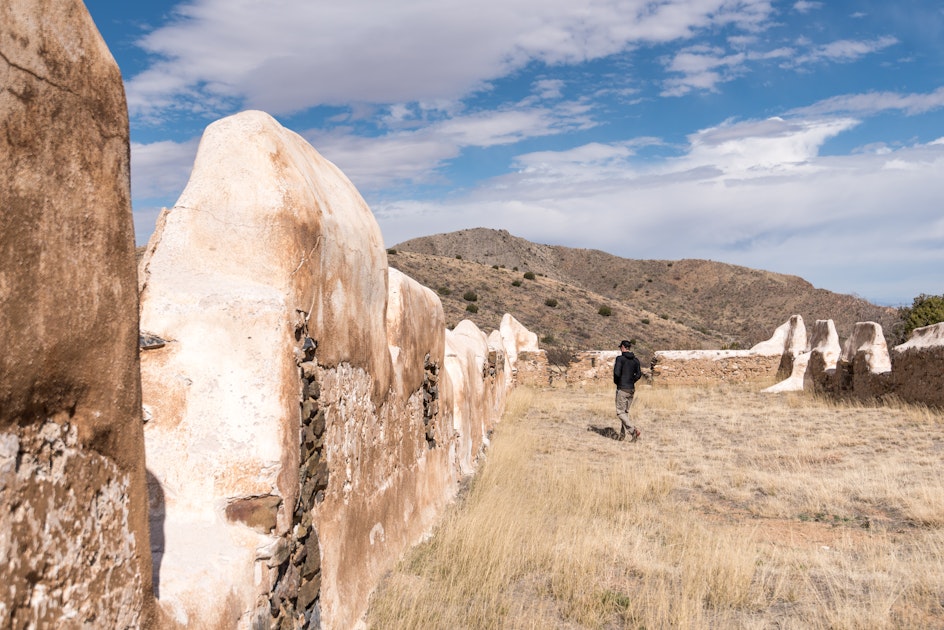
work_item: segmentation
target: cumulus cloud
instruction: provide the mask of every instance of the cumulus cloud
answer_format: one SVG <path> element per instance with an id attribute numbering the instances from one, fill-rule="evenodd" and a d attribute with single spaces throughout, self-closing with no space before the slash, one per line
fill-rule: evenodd
<path id="1" fill-rule="evenodd" d="M 374 207 L 387 242 L 393 244 L 413 236 L 479 225 L 505 229 L 535 241 L 603 249 L 626 257 L 667 259 L 689 257 L 713 259 L 803 276 L 819 287 L 855 292 L 877 300 L 900 303 L 941 284 L 928 269 L 944 262 L 944 233 L 935 201 L 944 191 L 939 172 L 944 165 L 944 144 L 915 145 L 880 154 L 822 157 L 817 152 L 824 140 L 856 124 L 851 120 L 767 120 L 725 124 L 693 134 L 683 155 L 658 165 L 633 163 L 630 145 L 592 143 L 569 151 L 530 153 L 517 158 L 518 171 L 487 182 L 462 197 L 434 203 L 404 200 Z M 794 168 L 798 159 L 807 166 L 803 169 Z M 598 175 L 575 179 L 582 172 Z M 753 165 L 763 165 L 761 177 Z"/>
<path id="2" fill-rule="evenodd" d="M 665 42 L 689 37 L 701 29 L 728 25 L 747 30 L 760 30 L 772 11 L 769 0 L 602 0 L 590 4 L 559 0 L 483 0 L 477 3 L 361 0 L 330 4 L 283 0 L 261 3 L 250 0 L 193 0 L 179 6 L 172 21 L 146 35 L 140 43 L 156 61 L 128 82 L 128 105 L 136 117 L 159 116 L 161 111 L 188 107 L 198 111 L 227 110 L 237 106 L 260 108 L 275 114 L 295 112 L 317 105 L 342 105 L 353 102 L 388 103 L 443 99 L 456 100 L 529 63 L 572 64 L 617 53 L 641 42 Z"/>
<path id="3" fill-rule="evenodd" d="M 375 137 L 358 136 L 347 129 L 311 130 L 303 134 L 319 151 L 336 164 L 358 185 L 371 189 L 397 184 L 442 181 L 437 171 L 449 160 L 458 157 L 463 148 L 486 147 L 511 144 L 530 138 L 548 136 L 591 127 L 596 124 L 588 114 L 587 107 L 578 103 L 564 102 L 552 108 L 540 107 L 514 107 L 452 116 L 412 130 L 394 131 Z"/>

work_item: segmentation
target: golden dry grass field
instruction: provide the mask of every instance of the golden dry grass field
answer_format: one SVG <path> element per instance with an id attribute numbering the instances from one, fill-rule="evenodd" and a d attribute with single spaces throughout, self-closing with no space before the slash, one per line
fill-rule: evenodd
<path id="1" fill-rule="evenodd" d="M 369 628 L 575 628 L 944 628 L 944 413 L 901 405 L 872 407 L 817 399 L 807 394 L 765 395 L 748 388 L 638 388 L 633 413 L 643 434 L 637 443 L 617 442 L 588 431 L 588 424 L 616 427 L 611 388 L 516 390 L 472 485 L 426 542 L 411 551 L 377 589 L 366 619 Z"/>

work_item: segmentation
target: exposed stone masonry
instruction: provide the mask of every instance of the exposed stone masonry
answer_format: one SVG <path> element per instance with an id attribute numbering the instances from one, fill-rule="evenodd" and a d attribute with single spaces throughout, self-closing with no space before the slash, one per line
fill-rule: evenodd
<path id="1" fill-rule="evenodd" d="M 277 567 L 277 577 L 268 601 L 268 610 L 257 616 L 254 630 L 279 630 L 319 628 L 321 624 L 319 601 L 321 582 L 321 553 L 318 536 L 312 522 L 312 509 L 323 501 L 329 474 L 324 452 L 325 413 L 319 403 L 321 392 L 317 376 L 318 368 L 314 358 L 318 343 L 308 336 L 307 325 L 301 324 L 296 328 L 297 354 L 300 382 L 300 427 L 299 431 L 300 461 L 298 474 L 299 492 L 292 518 L 292 526 L 276 546 L 276 550 L 269 562 L 270 569 Z"/>
<path id="2" fill-rule="evenodd" d="M 79 445 L 76 426 L 70 422 L 70 413 L 62 412 L 12 433 L 0 433 L 0 505 L 5 506 L 0 517 L 0 628 L 82 627 L 125 628 L 141 626 L 141 605 L 144 595 L 143 581 L 135 562 L 139 543 L 129 529 L 129 508 L 128 475 L 120 472 L 113 462 Z M 34 553 L 23 553 L 26 540 L 34 547 Z"/>
<path id="3" fill-rule="evenodd" d="M 424 363 L 424 379 L 422 388 L 423 396 L 423 419 L 425 427 L 425 434 L 428 447 L 432 449 L 437 446 L 435 438 L 435 419 L 439 412 L 439 377 L 440 367 L 438 363 L 431 361 L 429 353 L 426 353 Z"/>

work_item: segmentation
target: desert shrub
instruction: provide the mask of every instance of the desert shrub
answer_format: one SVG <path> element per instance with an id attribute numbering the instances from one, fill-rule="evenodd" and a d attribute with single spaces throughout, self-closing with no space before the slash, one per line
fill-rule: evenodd
<path id="1" fill-rule="evenodd" d="M 659 317 L 664 320 L 668 320 L 669 318 L 670 317 L 666 314 L 660 314 Z"/>
<path id="2" fill-rule="evenodd" d="M 478 312 L 479 308 L 476 304 L 471 303 L 467 305 L 465 310 L 470 313 L 474 314 Z"/>
<path id="3" fill-rule="evenodd" d="M 540 342 L 542 343 L 549 344 L 553 344 L 557 343 L 555 338 L 551 333 L 540 338 Z"/>
<path id="4" fill-rule="evenodd" d="M 646 281 L 647 283 L 651 283 L 654 281 L 650 278 L 647 278 Z"/>
<path id="5" fill-rule="evenodd" d="M 544 304 L 549 307 L 555 307 L 558 305 L 558 301 L 556 299 L 552 298 L 549 298 L 545 299 Z"/>
<path id="6" fill-rule="evenodd" d="M 932 325 L 944 321 L 944 295 L 937 296 L 922 294 L 914 298 L 912 307 L 900 307 L 899 316 L 902 326 L 902 336 L 905 340 L 916 328 Z"/>
<path id="7" fill-rule="evenodd" d="M 475 302 L 478 298 L 477 294 L 473 291 L 466 291 L 463 295 L 463 299 L 469 302 Z"/>
<path id="8" fill-rule="evenodd" d="M 394 248 L 390 248 L 386 250 L 388 255 L 393 255 L 397 254 L 397 250 Z"/>
<path id="9" fill-rule="evenodd" d="M 529 271 L 524 273 L 523 277 L 526 279 L 530 280 L 534 280 L 535 279 L 535 275 L 533 272 Z"/>
<path id="10" fill-rule="evenodd" d="M 612 309 L 608 306 L 601 306 L 598 311 L 598 314 L 605 317 L 608 317 L 612 315 Z"/>
<path id="11" fill-rule="evenodd" d="M 462 256 L 458 254 L 456 254 L 456 260 L 462 260 Z"/>
<path id="12" fill-rule="evenodd" d="M 437 290 L 437 292 L 441 295 L 447 296 L 452 294 L 452 290 L 444 286 L 440 286 Z"/>
<path id="13" fill-rule="evenodd" d="M 521 280 L 517 280 L 516 278 L 511 284 L 516 287 L 520 287 L 522 284 Z"/>
<path id="14" fill-rule="evenodd" d="M 492 265 L 492 269 L 497 270 L 499 269 L 499 266 L 497 265 Z"/>
<path id="15" fill-rule="evenodd" d="M 643 318 L 640 320 L 642 324 L 649 325 L 650 323 L 650 319 L 648 318 Z"/>

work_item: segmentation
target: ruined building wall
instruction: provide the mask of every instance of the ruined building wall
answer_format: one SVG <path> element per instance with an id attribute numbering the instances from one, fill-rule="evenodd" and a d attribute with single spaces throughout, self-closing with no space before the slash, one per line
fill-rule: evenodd
<path id="1" fill-rule="evenodd" d="M 120 72 L 81 2 L 77 0 L 8 0 L 0 4 L 0 302 L 0 590 L 0 627 L 134 627 L 149 624 L 150 574 L 138 365 L 137 301 L 129 175 L 128 122 Z"/>
<path id="2" fill-rule="evenodd" d="M 930 326 L 916 329 L 908 341 L 894 348 L 891 356 L 894 393 L 903 400 L 940 407 L 944 407 L 944 322 Z"/>
<path id="3" fill-rule="evenodd" d="M 804 350 L 807 344 L 806 332 L 802 317 L 795 315 L 775 330 L 771 338 L 747 350 L 663 351 L 655 352 L 652 361 L 652 379 L 654 384 L 702 384 L 719 382 L 738 383 L 768 379 L 783 373 L 790 374 L 794 357 Z"/>
<path id="4" fill-rule="evenodd" d="M 445 503 L 455 495 L 460 477 L 473 472 L 492 427 L 502 413 L 507 389 L 506 356 L 518 354 L 516 341 L 493 343 L 470 321 L 447 332 L 441 304 L 436 294 L 388 266 L 381 236 L 369 208 L 347 179 L 300 137 L 261 112 L 246 112 L 211 124 L 202 139 L 190 182 L 175 207 L 163 215 L 141 263 L 141 327 L 157 344 L 143 354 L 142 371 L 147 450 L 152 476 L 152 527 L 161 532 L 155 550 L 159 602 L 179 623 L 228 627 L 351 627 L 363 612 L 373 586 L 401 553 L 429 530 Z"/>

